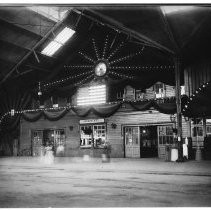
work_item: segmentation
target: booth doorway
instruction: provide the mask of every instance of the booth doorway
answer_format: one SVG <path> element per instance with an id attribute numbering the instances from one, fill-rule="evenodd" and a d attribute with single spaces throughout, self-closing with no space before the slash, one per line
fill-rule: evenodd
<path id="1" fill-rule="evenodd" d="M 53 149 L 54 155 L 59 156 L 64 156 L 65 144 L 65 133 L 64 129 L 45 129 L 43 130 L 32 130 L 31 134 L 32 136 L 32 156 L 41 156 L 43 152 L 43 148 L 48 145 L 51 145 Z"/>
<path id="2" fill-rule="evenodd" d="M 153 125 L 154 126 L 141 126 L 140 129 L 140 150 L 141 158 L 145 158 L 158 157 L 158 143 L 157 138 L 158 140 L 157 130 L 157 126 Z"/>
<path id="3" fill-rule="evenodd" d="M 124 135 L 125 153 L 125 157 L 128 158 L 145 158 L 158 157 L 158 140 L 157 127 L 158 126 L 155 125 L 151 126 L 125 126 L 124 129 Z"/>
<path id="4" fill-rule="evenodd" d="M 132 158 L 140 158 L 140 144 L 139 131 L 139 127 L 137 126 L 126 126 L 124 130 L 125 148 L 125 157 Z"/>

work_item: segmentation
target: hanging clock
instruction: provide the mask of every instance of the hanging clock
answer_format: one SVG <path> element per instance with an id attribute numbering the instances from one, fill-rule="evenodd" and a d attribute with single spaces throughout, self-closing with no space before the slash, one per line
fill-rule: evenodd
<path id="1" fill-rule="evenodd" d="M 102 60 L 101 60 L 97 62 L 94 67 L 94 72 L 96 76 L 101 77 L 102 77 L 107 73 L 108 69 L 108 65 L 106 61 Z"/>

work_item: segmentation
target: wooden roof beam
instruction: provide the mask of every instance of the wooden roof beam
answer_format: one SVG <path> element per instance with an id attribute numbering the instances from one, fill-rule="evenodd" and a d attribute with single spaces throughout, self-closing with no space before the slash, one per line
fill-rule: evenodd
<path id="1" fill-rule="evenodd" d="M 151 45 L 152 47 L 157 48 L 164 52 L 171 53 L 169 54 L 174 54 L 176 53 L 172 50 L 162 45 L 154 40 L 153 40 L 146 36 L 140 33 L 128 28 L 124 26 L 119 22 L 113 19 L 98 12 L 94 11 L 91 9 L 87 8 L 87 12 L 88 11 L 102 18 L 112 24 L 113 26 L 110 25 L 105 23 L 107 26 L 114 29 L 114 28 L 118 29 L 123 32 L 141 41 Z M 81 15 L 85 15 L 85 16 L 87 15 L 83 14 Z M 97 21 L 96 19 L 95 21 Z"/>
<path id="2" fill-rule="evenodd" d="M 54 30 L 60 26 L 65 19 L 62 19 L 64 20 L 58 22 L 53 26 L 55 27 L 52 27 L 44 37 L 34 45 L 34 46 L 20 61 L 15 65 L 14 66 L 6 75 L 0 82 L 0 85 L 6 81 L 11 74 L 15 71 L 17 67 L 21 65 L 21 63 L 25 61 L 36 49 L 38 47 L 43 43 Z M 66 13 L 68 13 L 66 17 L 68 16 L 69 12 Z"/>
<path id="3" fill-rule="evenodd" d="M 14 28 L 14 30 L 19 30 L 20 32 L 24 32 L 28 34 L 29 36 L 33 36 L 34 38 L 39 40 L 40 39 L 43 37 L 42 35 L 34 32 L 33 31 L 26 28 L 20 25 L 17 25 L 12 22 L 8 21 L 4 19 L 0 18 L 0 22 L 4 23 L 10 27 Z"/>
<path id="4" fill-rule="evenodd" d="M 177 54 L 179 54 L 181 50 L 178 43 L 177 42 L 172 31 L 172 30 L 166 17 L 163 13 L 161 7 L 159 7 L 159 13 L 163 23 L 165 27 L 165 29 L 168 34 L 169 38 L 173 44 L 176 50 Z"/>

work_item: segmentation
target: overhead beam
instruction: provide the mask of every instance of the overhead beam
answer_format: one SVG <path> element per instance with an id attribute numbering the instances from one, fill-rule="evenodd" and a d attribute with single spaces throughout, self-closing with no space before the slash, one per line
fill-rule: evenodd
<path id="1" fill-rule="evenodd" d="M 7 40 L 0 39 L 0 42 L 2 42 L 6 44 L 6 45 L 10 45 L 10 46 L 18 48 L 22 50 L 29 51 L 27 52 L 31 51 L 31 48 L 24 47 L 23 45 L 20 45 L 13 42 L 10 42 Z M 35 51 L 33 51 L 35 59 L 39 64 L 40 62 L 40 61 L 37 54 L 43 55 L 39 52 Z M 54 56 L 53 59 L 56 59 Z M 18 64 L 16 63 L 14 62 L 14 64 Z M 51 57 L 50 57 L 51 59 L 53 58 Z M 10 63 L 12 63 L 11 61 Z"/>
<path id="2" fill-rule="evenodd" d="M 160 50 L 171 54 L 175 54 L 176 53 L 172 50 L 166 47 L 144 35 L 139 32 L 137 32 L 133 30 L 126 27 L 119 22 L 115 20 L 114 19 L 104 15 L 98 12 L 94 11 L 91 9 L 87 8 L 87 11 L 91 12 L 91 13 L 96 15 L 102 18 L 112 24 L 113 26 L 110 25 L 105 23 L 107 26 L 114 29 L 114 27 L 115 27 L 121 31 L 143 42 L 145 42 L 152 45 L 154 47 L 160 49 Z M 81 13 L 83 15 L 88 16 L 90 16 L 83 13 Z M 80 12 L 79 9 L 78 12 Z"/>
<path id="3" fill-rule="evenodd" d="M 21 76 L 31 72 L 35 70 L 34 69 L 31 69 L 24 71 L 20 73 L 13 77 L 16 78 L 17 78 Z"/>
<path id="4" fill-rule="evenodd" d="M 17 25 L 13 23 L 2 18 L 0 18 L 0 22 L 4 23 L 4 24 L 9 26 L 10 27 L 14 28 L 15 30 L 19 30 L 20 32 L 24 32 L 30 35 L 31 36 L 32 36 L 39 40 L 40 39 L 43 37 L 42 35 L 34 32 L 33 31 L 26 28 L 20 25 Z"/>
<path id="5" fill-rule="evenodd" d="M 179 54 L 181 50 L 180 49 L 179 45 L 176 40 L 173 33 L 168 21 L 166 17 L 167 16 L 163 14 L 161 7 L 158 8 L 160 16 L 165 27 L 165 29 L 168 34 L 169 38 L 174 46 L 177 52 L 177 54 Z"/>
<path id="6" fill-rule="evenodd" d="M 13 42 L 10 42 L 7 40 L 0 39 L 0 42 L 2 42 L 6 44 L 7 45 L 22 49 L 22 50 L 29 51 L 32 49 L 26 47 L 22 45 L 19 45 Z"/>
<path id="7" fill-rule="evenodd" d="M 21 63 L 27 59 L 31 54 L 31 52 L 32 54 L 34 50 L 35 51 L 37 47 L 41 45 L 53 31 L 61 25 L 64 20 L 63 18 L 63 20 L 58 22 L 54 25 L 55 26 L 51 28 L 41 40 L 37 42 L 31 50 L 27 53 L 26 54 L 11 70 L 6 75 L 2 81 L 1 79 L 0 85 L 6 81 L 11 74 L 15 71 L 17 67 L 21 65 Z M 69 12 L 66 13 L 68 13 L 66 17 L 68 16 Z"/>
<path id="8" fill-rule="evenodd" d="M 210 24 L 209 21 L 210 21 L 210 17 L 211 15 L 207 15 L 209 16 L 204 17 L 200 23 L 198 24 L 196 24 L 196 25 L 191 33 L 192 34 L 189 34 L 188 38 L 185 40 L 182 46 L 183 48 L 189 43 L 190 43 L 194 36 L 201 30 L 204 23 L 208 20 L 208 24 Z"/>
<path id="9" fill-rule="evenodd" d="M 50 70 L 39 67 L 33 65 L 27 64 L 28 65 L 24 65 L 31 68 L 36 69 L 40 71 L 51 72 Z"/>

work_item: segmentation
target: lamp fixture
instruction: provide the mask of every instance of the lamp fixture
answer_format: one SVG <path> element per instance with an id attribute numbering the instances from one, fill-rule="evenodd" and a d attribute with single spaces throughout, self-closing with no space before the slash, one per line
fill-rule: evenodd
<path id="1" fill-rule="evenodd" d="M 41 96 L 42 95 L 41 88 L 41 83 L 39 81 L 38 86 L 38 96 Z"/>

